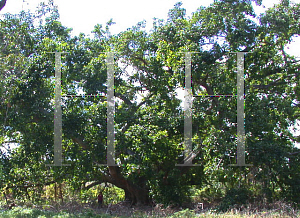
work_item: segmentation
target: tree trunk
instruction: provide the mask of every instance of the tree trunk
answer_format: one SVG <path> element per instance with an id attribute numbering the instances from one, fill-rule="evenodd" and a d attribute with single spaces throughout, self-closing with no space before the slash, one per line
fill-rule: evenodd
<path id="1" fill-rule="evenodd" d="M 55 182 L 54 189 L 54 197 L 56 203 L 57 201 L 57 186 Z"/>
<path id="2" fill-rule="evenodd" d="M 61 201 L 62 204 L 63 202 L 63 192 L 62 187 L 63 189 L 62 183 L 59 183 L 59 194 Z"/>
<path id="3" fill-rule="evenodd" d="M 3 192 L 6 202 L 6 204 L 8 204 L 8 200 L 6 194 L 6 190 L 7 190 L 6 188 Z"/>
<path id="4" fill-rule="evenodd" d="M 131 204 L 146 205 L 150 204 L 149 192 L 146 187 L 146 180 L 141 183 L 144 183 L 140 186 L 135 184 L 128 180 L 121 174 L 120 169 L 118 166 L 109 166 L 109 175 L 106 175 L 102 174 L 102 180 L 104 180 L 100 182 L 108 182 L 124 190 L 125 192 L 125 197 L 133 203 Z M 71 137 L 74 142 L 79 144 L 82 148 L 87 149 L 88 146 L 81 138 L 77 137 Z"/>
<path id="5" fill-rule="evenodd" d="M 111 179 L 109 182 L 122 189 L 125 191 L 125 198 L 131 201 L 132 204 L 142 205 L 146 205 L 150 204 L 149 193 L 149 192 L 146 188 L 142 188 L 139 186 L 134 184 L 130 181 L 123 177 L 120 171 L 119 167 L 113 166 L 109 166 L 110 177 Z"/>

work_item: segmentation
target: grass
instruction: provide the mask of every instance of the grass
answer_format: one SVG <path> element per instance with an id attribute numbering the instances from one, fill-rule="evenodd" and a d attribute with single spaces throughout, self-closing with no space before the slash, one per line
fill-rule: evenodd
<path id="1" fill-rule="evenodd" d="M 10 210 L 0 210 L 0 218 L 76 218 L 88 218 L 92 217 L 99 218 L 113 218 L 118 217 L 123 218 L 127 217 L 138 218 L 157 218 L 161 217 L 174 218 L 178 218 L 182 217 L 187 218 L 201 217 L 210 218 L 214 217 L 219 218 L 223 217 L 244 218 L 248 217 L 252 218 L 259 217 L 272 217 L 276 218 L 283 217 L 300 217 L 300 211 L 297 211 L 289 209 L 273 209 L 268 211 L 266 210 L 258 212 L 247 210 L 240 211 L 236 209 L 232 209 L 231 211 L 224 213 L 217 213 L 210 210 L 203 212 L 197 214 L 192 210 L 187 209 L 176 212 L 172 214 L 163 214 L 161 210 L 151 215 L 147 214 L 143 211 L 138 210 L 131 214 L 131 216 L 110 215 L 98 210 L 92 209 L 84 209 L 83 211 L 79 212 L 60 211 L 58 212 L 40 209 L 20 207 L 16 207 Z"/>
<path id="2" fill-rule="evenodd" d="M 250 217 L 248 218 L 269 217 L 275 218 L 284 217 L 300 217 L 300 210 L 296 210 L 289 204 L 280 201 L 272 203 L 259 203 L 230 207 L 229 211 L 221 213 L 222 212 L 218 212 L 217 207 L 206 204 L 203 210 L 201 208 L 193 210 L 191 209 L 184 209 L 177 207 L 164 207 L 160 204 L 158 204 L 154 207 L 148 206 L 136 206 L 130 207 L 130 202 L 120 202 L 116 204 L 111 204 L 98 209 L 96 204 L 82 204 L 75 200 L 75 201 L 60 203 L 56 203 L 52 202 L 51 205 L 35 205 L 31 202 L 19 202 L 18 206 L 16 206 L 9 210 L 6 204 L 0 204 L 0 218 L 78 218 L 88 218 L 92 217 L 99 218 L 117 218 L 115 217 L 124 218 L 128 217 L 135 218 L 159 218 L 163 217 L 168 218 L 192 218 L 197 217 L 204 218 L 212 218 L 214 217 L 219 218 L 224 217 L 243 218 Z M 188 206 L 190 208 L 198 208 L 196 203 Z"/>

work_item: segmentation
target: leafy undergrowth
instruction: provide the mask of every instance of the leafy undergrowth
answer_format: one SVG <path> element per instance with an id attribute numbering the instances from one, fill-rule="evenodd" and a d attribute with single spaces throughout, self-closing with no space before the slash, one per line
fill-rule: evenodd
<path id="1" fill-rule="evenodd" d="M 280 202 L 275 203 L 271 205 L 265 205 L 265 208 L 258 207 L 254 205 L 249 205 L 242 208 L 232 208 L 228 211 L 223 213 L 219 213 L 215 210 L 211 208 L 198 209 L 194 209 L 170 208 L 172 207 L 163 208 L 161 204 L 154 207 L 147 207 L 143 206 L 137 207 L 131 207 L 124 202 L 121 203 L 104 207 L 99 209 L 94 207 L 72 203 L 61 205 L 52 206 L 48 205 L 42 206 L 34 206 L 31 208 L 18 206 L 11 209 L 12 210 L 4 209 L 0 209 L 0 217 L 3 218 L 76 218 L 74 217 L 85 218 L 91 217 L 100 218 L 111 218 L 118 217 L 123 218 L 127 217 L 138 218 L 157 218 L 161 217 L 172 218 L 186 217 L 184 218 L 203 217 L 240 217 L 238 218 L 247 217 L 253 218 L 258 217 L 300 217 L 300 210 L 294 210 L 290 205 Z"/>

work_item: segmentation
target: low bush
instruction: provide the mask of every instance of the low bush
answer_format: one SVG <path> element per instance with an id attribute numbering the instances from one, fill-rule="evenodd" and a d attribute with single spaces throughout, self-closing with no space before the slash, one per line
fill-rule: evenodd
<path id="1" fill-rule="evenodd" d="M 235 188 L 229 189 L 226 193 L 225 197 L 223 198 L 221 202 L 218 206 L 217 210 L 223 212 L 227 211 L 230 207 L 236 206 L 240 206 L 244 205 L 252 200 L 252 192 L 249 190 L 245 188 L 241 187 L 242 188 Z"/>

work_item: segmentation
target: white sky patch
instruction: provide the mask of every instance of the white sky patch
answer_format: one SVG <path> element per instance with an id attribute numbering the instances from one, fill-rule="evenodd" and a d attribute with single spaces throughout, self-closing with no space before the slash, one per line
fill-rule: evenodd
<path id="1" fill-rule="evenodd" d="M 58 9 L 60 14 L 60 19 L 63 25 L 73 28 L 73 34 L 77 35 L 81 32 L 86 34 L 90 34 L 96 24 L 101 24 L 105 27 L 106 22 L 112 18 L 116 24 L 111 27 L 111 33 L 116 34 L 129 28 L 141 21 L 146 20 L 147 24 L 146 30 L 150 30 L 152 27 L 154 17 L 167 20 L 168 12 L 173 7 L 175 3 L 181 1 L 179 0 L 170 0 L 166 1 L 156 0 L 147 1 L 135 0 L 129 0 L 125 1 L 121 0 L 86 0 L 83 2 L 79 0 L 54 0 L 54 4 L 58 5 Z M 33 12 L 42 0 L 8 0 L 5 6 L 0 13 L 1 14 L 8 13 L 17 13 L 23 9 L 25 10 L 29 9 Z M 181 0 L 183 4 L 182 7 L 186 9 L 186 16 L 188 17 L 201 6 L 205 6 L 206 7 L 213 3 L 213 0 Z M 263 0 L 263 6 L 257 6 L 253 2 L 253 6 L 257 14 L 263 13 L 268 8 L 280 2 L 279 0 Z M 293 0 L 290 2 L 300 3 L 300 0 Z"/>
<path id="2" fill-rule="evenodd" d="M 289 54 L 295 56 L 296 59 L 299 60 L 300 60 L 300 54 L 299 50 L 300 46 L 300 37 L 298 36 L 294 37 L 292 37 L 292 42 L 286 45 L 284 50 Z"/>
<path id="3" fill-rule="evenodd" d="M 300 120 L 298 120 L 296 121 L 294 126 L 291 126 L 288 128 L 289 130 L 293 135 L 293 136 L 297 137 L 295 136 L 300 136 Z M 295 143 L 295 146 L 298 148 L 300 148 L 300 143 L 298 142 L 299 143 Z"/>
<path id="4" fill-rule="evenodd" d="M 167 19 L 169 9 L 173 8 L 174 4 L 180 1 L 180 0 L 170 0 L 166 1 L 156 0 L 147 1 L 135 0 L 109 0 L 111 1 L 103 0 L 86 0 L 83 2 L 79 0 L 54 0 L 54 4 L 58 5 L 58 9 L 60 14 L 60 19 L 63 25 L 74 28 L 73 34 L 77 35 L 81 32 L 86 34 L 90 34 L 96 24 L 102 24 L 104 28 L 106 24 L 111 18 L 117 23 L 111 27 L 111 34 L 116 34 L 122 31 L 124 31 L 141 21 L 146 20 L 147 22 L 146 31 L 150 30 L 152 27 L 154 17 L 161 19 Z M 30 9 L 31 11 L 35 11 L 35 9 L 41 0 L 8 0 L 6 5 L 0 13 L 1 14 L 8 13 L 17 13 L 23 9 L 25 10 Z M 214 0 L 209 0 L 205 1 L 201 0 L 181 0 L 182 4 L 183 3 L 182 7 L 186 9 L 187 16 L 190 16 L 192 12 L 196 11 L 199 6 L 209 6 Z"/>

